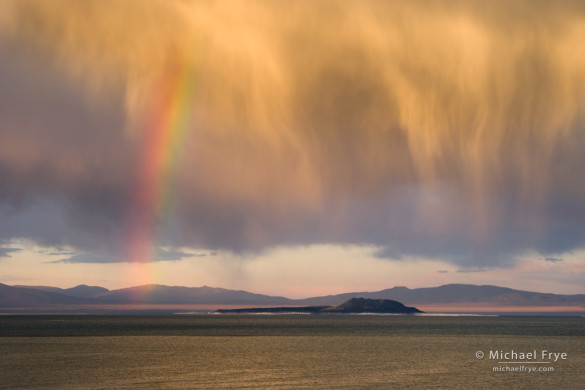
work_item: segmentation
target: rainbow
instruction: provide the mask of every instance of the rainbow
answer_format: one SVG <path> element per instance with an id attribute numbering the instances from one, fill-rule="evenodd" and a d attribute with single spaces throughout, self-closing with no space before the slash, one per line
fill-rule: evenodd
<path id="1" fill-rule="evenodd" d="M 196 69 L 192 61 L 180 61 L 169 67 L 161 79 L 160 85 L 154 97 L 149 124 L 144 136 L 140 159 L 138 181 L 128 216 L 124 259 L 135 265 L 139 264 L 140 275 L 134 275 L 143 285 L 152 282 L 152 276 L 148 271 L 150 263 L 156 258 L 157 243 L 167 215 L 172 207 L 172 189 L 185 135 L 190 123 L 190 115 L 196 79 Z"/>

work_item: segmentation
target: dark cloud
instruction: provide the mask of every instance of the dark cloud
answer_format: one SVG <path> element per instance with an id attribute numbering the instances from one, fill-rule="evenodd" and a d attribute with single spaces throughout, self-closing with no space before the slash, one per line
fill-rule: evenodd
<path id="1" fill-rule="evenodd" d="M 74 2 L 63 0 L 49 3 L 22 0 L 4 14 L 0 40 L 0 239 L 25 238 L 44 246 L 70 246 L 83 253 L 114 253 L 106 256 L 72 255 L 61 262 L 114 262 L 125 260 L 131 216 L 148 213 L 137 200 L 142 174 L 149 162 L 143 151 L 155 119 L 149 102 L 161 94 L 157 82 L 173 63 L 195 61 L 197 80 L 188 108 L 190 121 L 171 180 L 161 182 L 157 191 L 167 195 L 166 203 L 155 216 L 136 224 L 146 231 L 141 238 L 168 247 L 218 248 L 243 253 L 258 252 L 277 246 L 330 243 L 375 245 L 381 248 L 377 256 L 401 261 L 406 255 L 446 259 L 469 271 L 511 264 L 516 256 L 536 251 L 544 257 L 585 247 L 585 153 L 585 60 L 582 22 L 585 8 L 580 1 L 556 3 L 520 1 L 512 8 L 507 1 L 434 3 L 410 2 L 289 2 L 257 2 L 235 15 L 226 1 L 213 6 L 204 2 Z M 172 251 L 159 253 L 155 260 L 176 260 L 188 254 Z"/>
<path id="2" fill-rule="evenodd" d="M 17 253 L 23 250 L 21 248 L 5 247 L 0 247 L 0 257 L 12 257 L 11 254 L 12 253 Z"/>
<path id="3" fill-rule="evenodd" d="M 53 246 L 69 245 L 89 249 L 107 247 L 117 242 L 132 186 L 132 157 L 136 152 L 136 147 L 122 130 L 125 122 L 120 93 L 112 90 L 107 102 L 95 102 L 79 89 L 56 67 L 40 62 L 43 58 L 14 43 L 0 40 L 2 70 L 0 74 L 0 171 L 0 211 L 0 239 L 21 238 L 31 239 L 42 245 Z"/>
<path id="4" fill-rule="evenodd" d="M 551 257 L 547 257 L 546 256 L 545 261 L 554 263 L 563 262 L 564 260 L 560 258 Z"/>
<path id="5" fill-rule="evenodd" d="M 61 256 L 74 255 L 77 253 L 73 251 L 63 251 L 61 252 L 50 252 L 46 253 L 47 255 L 52 256 Z"/>
<path id="6" fill-rule="evenodd" d="M 84 254 L 79 254 L 73 255 L 69 257 L 54 261 L 51 261 L 47 263 L 116 263 L 125 261 L 121 258 L 116 258 L 108 257 L 96 254 L 86 253 L 82 253 Z"/>
<path id="7" fill-rule="evenodd" d="M 211 255 L 207 253 L 189 253 L 181 251 L 158 248 L 156 258 L 155 256 L 156 261 L 175 261 L 180 260 L 184 258 L 197 257 L 206 257 Z"/>
<path id="8" fill-rule="evenodd" d="M 461 268 L 456 271 L 456 272 L 461 273 L 475 273 L 486 272 L 487 270 L 488 269 L 480 268 Z"/>
<path id="9" fill-rule="evenodd" d="M 54 261 L 48 263 L 113 263 L 128 262 L 127 258 L 113 254 L 85 253 L 75 254 L 69 257 Z M 178 261 L 185 258 L 196 257 L 202 257 L 211 256 L 211 254 L 205 253 L 189 253 L 181 251 L 158 248 L 155 256 L 153 257 L 152 261 Z M 143 261 L 149 261 L 148 259 Z"/>

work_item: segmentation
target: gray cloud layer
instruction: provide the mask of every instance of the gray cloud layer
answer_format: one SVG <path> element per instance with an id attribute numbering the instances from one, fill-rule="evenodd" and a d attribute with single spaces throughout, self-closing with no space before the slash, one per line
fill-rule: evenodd
<path id="1" fill-rule="evenodd" d="M 55 261 L 51 261 L 51 263 L 112 263 L 127 262 L 125 258 L 92 253 L 83 253 L 81 254 L 77 254 Z M 177 261 L 185 258 L 214 256 L 214 253 L 191 253 L 175 250 L 169 250 L 158 248 L 155 255 L 151 260 L 154 261 Z"/>
<path id="2" fill-rule="evenodd" d="M 0 257 L 12 257 L 11 254 L 13 253 L 17 253 L 23 250 L 20 248 L 4 247 L 0 247 Z"/>
<path id="3" fill-rule="evenodd" d="M 23 1 L 3 3 L 4 30 L 0 30 L 0 239 L 29 238 L 45 245 L 70 245 L 82 250 L 122 253 L 127 235 L 125 231 L 143 161 L 140 150 L 150 118 L 149 103 L 159 93 L 157 82 L 173 63 L 192 64 L 198 76 L 189 108 L 191 121 L 172 188 L 173 213 L 158 216 L 159 232 L 165 230 L 165 244 L 257 252 L 272 246 L 320 243 L 379 244 L 381 257 L 399 258 L 405 254 L 445 258 L 466 267 L 505 265 L 514 255 L 534 250 L 546 255 L 584 247 L 585 233 L 585 153 L 585 6 L 579 2 L 502 1 L 416 2 L 288 2 L 56 1 Z"/>

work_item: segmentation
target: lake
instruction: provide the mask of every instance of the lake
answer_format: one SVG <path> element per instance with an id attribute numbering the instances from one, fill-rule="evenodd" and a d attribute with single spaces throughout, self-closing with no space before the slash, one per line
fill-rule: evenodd
<path id="1" fill-rule="evenodd" d="M 0 316 L 0 387 L 5 388 L 184 388 L 207 389 L 272 388 L 326 389 L 385 388 L 546 388 L 581 389 L 585 380 L 585 317 L 482 317 L 331 315 L 179 315 L 147 316 L 43 315 L 39 316 Z"/>

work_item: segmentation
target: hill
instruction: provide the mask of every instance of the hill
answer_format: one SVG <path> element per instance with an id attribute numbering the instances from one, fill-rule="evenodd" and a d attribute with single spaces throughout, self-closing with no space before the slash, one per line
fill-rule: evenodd
<path id="1" fill-rule="evenodd" d="M 13 307 L 43 307 L 53 305 L 75 305 L 92 304 L 99 303 L 94 300 L 95 299 L 70 296 L 50 291 L 37 290 L 30 288 L 21 288 L 9 286 L 4 284 L 0 284 L 0 307 L 10 308 Z"/>
<path id="2" fill-rule="evenodd" d="M 83 284 L 70 288 L 64 289 L 55 287 L 45 286 L 29 286 L 17 285 L 12 287 L 33 289 L 36 290 L 52 292 L 71 296 L 87 298 L 90 297 L 98 297 L 107 294 L 110 290 L 103 287 L 97 286 L 88 286 Z"/>
<path id="3" fill-rule="evenodd" d="M 413 307 L 408 307 L 397 301 L 381 299 L 352 298 L 340 305 L 334 306 L 317 306 L 295 307 L 279 307 L 259 308 L 229 309 L 217 310 L 218 313 L 229 314 L 243 314 L 266 313 L 295 313 L 318 314 L 355 314 L 364 313 L 387 314 L 410 314 L 421 313 L 423 312 Z"/>
<path id="4" fill-rule="evenodd" d="M 154 285 L 144 285 L 125 289 L 113 290 L 106 294 L 99 297 L 102 302 L 113 304 L 230 304 L 236 305 L 258 304 L 263 305 L 286 304 L 294 304 L 294 301 L 283 297 L 278 297 L 252 293 L 244 291 L 210 287 L 206 286 L 200 287 L 189 287 Z"/>
<path id="5" fill-rule="evenodd" d="M 382 299 L 352 298 L 342 304 L 324 309 L 322 312 L 327 313 L 369 313 L 408 314 L 423 313 L 414 307 L 408 307 L 399 302 L 392 300 Z"/>

